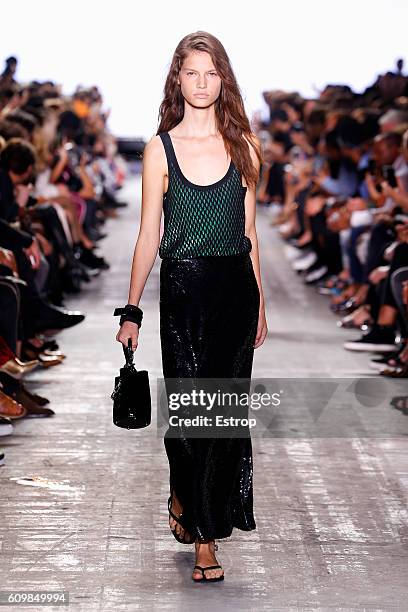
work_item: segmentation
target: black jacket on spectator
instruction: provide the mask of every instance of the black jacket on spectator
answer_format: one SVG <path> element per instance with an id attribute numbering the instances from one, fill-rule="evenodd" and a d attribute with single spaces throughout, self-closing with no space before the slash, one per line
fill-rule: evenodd
<path id="1" fill-rule="evenodd" d="M 8 174 L 5 170 L 0 168 L 0 246 L 12 250 L 26 248 L 30 246 L 34 237 L 27 232 L 14 228 L 9 224 L 15 221 L 18 215 L 18 205 L 15 201 L 14 194 L 14 185 Z"/>

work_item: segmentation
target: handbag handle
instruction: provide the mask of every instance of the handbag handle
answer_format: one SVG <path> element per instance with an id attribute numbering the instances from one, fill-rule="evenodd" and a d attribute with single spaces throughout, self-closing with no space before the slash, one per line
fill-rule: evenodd
<path id="1" fill-rule="evenodd" d="M 126 366 L 130 367 L 130 366 L 134 367 L 134 354 L 132 348 L 132 342 L 131 338 L 128 338 L 128 346 L 122 345 L 123 350 L 126 361 Z"/>

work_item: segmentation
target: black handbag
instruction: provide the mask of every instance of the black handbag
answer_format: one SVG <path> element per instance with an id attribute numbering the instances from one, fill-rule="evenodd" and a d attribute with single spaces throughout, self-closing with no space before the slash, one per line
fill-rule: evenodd
<path id="1" fill-rule="evenodd" d="M 120 370 L 119 376 L 115 377 L 115 386 L 111 396 L 113 400 L 113 423 L 118 427 L 130 429 L 136 429 L 146 427 L 151 423 L 151 396 L 148 372 L 145 370 L 136 370 L 133 359 L 133 353 L 130 337 L 127 346 L 122 345 L 126 360 L 126 364 Z"/>

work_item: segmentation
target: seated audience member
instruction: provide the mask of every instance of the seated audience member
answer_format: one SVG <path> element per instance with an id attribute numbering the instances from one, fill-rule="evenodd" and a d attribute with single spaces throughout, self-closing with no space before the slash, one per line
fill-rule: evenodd
<path id="1" fill-rule="evenodd" d="M 79 89 L 71 96 L 62 96 L 60 86 L 48 81 L 35 81 L 23 86 L 16 80 L 17 58 L 9 57 L 0 79 L 0 435 L 12 435 L 14 422 L 27 417 L 50 417 L 55 415 L 48 398 L 30 390 L 30 373 L 41 368 L 62 368 L 66 357 L 55 338 L 60 331 L 81 323 L 85 317 L 84 313 L 66 308 L 64 301 L 67 295 L 81 293 L 84 284 L 110 268 L 109 264 L 97 251 L 97 243 L 107 235 L 102 230 L 106 220 L 117 215 L 116 210 L 126 205 L 116 197 L 126 178 L 126 164 L 118 154 L 117 141 L 107 128 L 102 96 L 97 88 Z"/>
<path id="2" fill-rule="evenodd" d="M 391 76 L 380 78 L 362 94 L 356 94 L 348 87 L 332 85 L 326 87 L 317 100 L 304 100 L 292 92 L 264 92 L 264 98 L 271 110 L 269 126 L 264 120 L 257 127 L 271 134 L 271 140 L 262 140 L 265 159 L 258 188 L 258 203 L 280 205 L 280 211 L 271 222 L 286 243 L 285 252 L 294 270 L 303 277 L 304 283 L 315 286 L 319 294 L 330 296 L 330 311 L 342 317 L 338 325 L 347 329 L 360 329 L 362 337 L 344 342 L 344 348 L 354 351 L 364 351 L 378 354 L 369 363 L 370 367 L 387 376 L 407 377 L 408 350 L 407 341 L 408 225 L 408 109 L 402 98 L 393 94 L 396 90 L 408 92 L 408 78 L 401 76 L 397 89 L 393 88 Z M 274 167 L 278 158 L 281 164 L 277 173 Z M 291 103 L 295 95 L 296 103 L 293 113 Z"/>

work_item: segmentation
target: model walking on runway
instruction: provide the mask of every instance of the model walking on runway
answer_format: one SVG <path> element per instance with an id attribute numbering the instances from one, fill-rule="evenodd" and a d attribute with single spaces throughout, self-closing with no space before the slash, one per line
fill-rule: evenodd
<path id="1" fill-rule="evenodd" d="M 254 349 L 263 344 L 267 331 L 255 222 L 256 188 L 261 160 L 259 141 L 251 130 L 239 89 L 226 52 L 219 40 L 210 34 L 200 31 L 184 37 L 175 50 L 165 85 L 158 132 L 144 148 L 141 222 L 133 259 L 128 303 L 116 339 L 124 344 L 131 338 L 133 350 L 137 349 L 142 313 L 138 303 L 158 252 L 162 260 L 160 270 L 160 330 L 163 378 L 251 378 Z M 164 438 L 170 471 L 169 521 L 171 530 L 178 541 L 195 545 L 196 559 L 192 577 L 197 582 L 223 580 L 224 573 L 215 556 L 216 540 L 229 537 L 234 527 L 248 532 L 256 528 L 253 512 L 253 474 L 251 437 L 219 438 L 194 438 L 183 435 Z M 164 232 L 160 242 L 160 227 L 162 210 L 164 214 Z"/>

